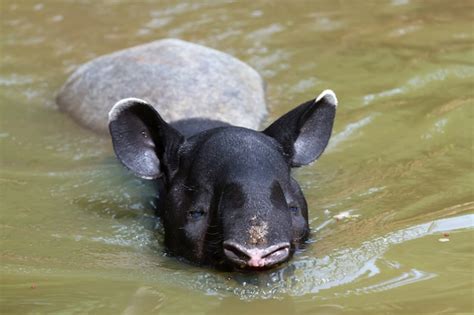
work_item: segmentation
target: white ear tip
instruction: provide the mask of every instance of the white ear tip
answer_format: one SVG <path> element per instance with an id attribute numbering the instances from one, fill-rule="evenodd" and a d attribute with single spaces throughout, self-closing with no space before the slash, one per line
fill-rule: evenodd
<path id="1" fill-rule="evenodd" d="M 130 97 L 132 98 L 125 98 L 117 102 L 111 109 L 108 114 L 108 121 L 109 123 L 115 120 L 122 111 L 126 108 L 135 103 L 149 104 L 147 102 L 141 99 Z"/>
<path id="2" fill-rule="evenodd" d="M 319 96 L 317 97 L 315 102 L 317 102 L 323 98 L 324 98 L 329 102 L 335 106 L 339 105 L 338 104 L 338 101 L 336 95 L 333 90 L 327 89 L 322 92 L 321 92 Z"/>

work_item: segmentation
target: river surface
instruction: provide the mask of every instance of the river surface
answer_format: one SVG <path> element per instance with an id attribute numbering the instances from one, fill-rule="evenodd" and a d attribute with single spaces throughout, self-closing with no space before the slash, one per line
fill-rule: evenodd
<path id="1" fill-rule="evenodd" d="M 474 209 L 473 185 L 474 1 L 423 1 L 401 0 L 356 1 L 101 1 L 1 1 L 0 137 L 0 241 L 0 314 L 332 314 L 349 313 L 364 314 L 473 313 Z M 226 273 L 190 266 L 164 254 L 159 222 L 153 217 L 150 203 L 154 193 L 147 183 L 133 177 L 115 160 L 109 139 L 85 130 L 56 108 L 54 94 L 77 66 L 95 57 L 127 47 L 166 37 L 180 38 L 228 52 L 255 67 L 266 80 L 270 116 L 266 123 L 329 87 L 338 93 L 339 104 L 335 127 L 329 147 L 317 163 L 294 172 L 308 199 L 312 234 L 306 249 L 296 254 L 293 260 L 279 269 L 257 274 Z"/>

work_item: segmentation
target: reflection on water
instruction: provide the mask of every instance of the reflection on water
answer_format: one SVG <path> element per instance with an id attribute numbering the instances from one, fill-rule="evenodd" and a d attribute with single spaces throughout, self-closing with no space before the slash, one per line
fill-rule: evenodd
<path id="1" fill-rule="evenodd" d="M 0 240 L 0 312 L 5 314 L 48 313 L 150 314 L 203 313 L 301 314 L 354 312 L 359 313 L 468 313 L 473 311 L 472 296 L 473 225 L 472 118 L 474 68 L 472 47 L 474 10 L 470 2 L 396 0 L 356 2 L 336 1 L 237 1 L 233 2 L 151 1 L 71 1 L 0 1 Z M 224 273 L 185 264 L 163 253 L 161 225 L 152 212 L 156 202 L 153 186 L 128 174 L 114 159 L 110 142 L 78 126 L 56 108 L 53 97 L 66 78 L 79 64 L 105 53 L 165 37 L 176 37 L 206 45 L 232 54 L 254 66 L 266 79 L 271 120 L 329 87 L 336 91 L 340 102 L 334 133 L 327 151 L 317 163 L 295 171 L 308 199 L 312 234 L 307 247 L 280 269 L 258 274 Z"/>
<path id="2" fill-rule="evenodd" d="M 233 279 L 238 281 L 240 285 L 236 286 L 228 281 L 222 282 L 219 277 L 209 274 L 202 275 L 193 281 L 195 287 L 212 295 L 230 293 L 236 295 L 245 300 L 259 298 L 272 298 L 287 294 L 292 296 L 309 295 L 328 289 L 356 281 L 361 277 L 371 278 L 380 274 L 379 264 L 384 264 L 386 268 L 398 270 L 402 267 L 398 262 L 392 262 L 388 263 L 384 261 L 383 254 L 393 246 L 429 235 L 440 234 L 440 232 L 453 232 L 458 230 L 474 228 L 474 214 L 438 220 L 403 229 L 363 243 L 360 247 L 338 250 L 328 256 L 320 257 L 307 257 L 299 259 L 278 271 L 265 274 L 253 275 L 231 275 Z M 358 294 L 386 290 L 433 278 L 436 274 L 407 266 L 402 266 L 409 271 L 400 270 L 399 274 L 390 279 L 378 283 L 348 291 L 343 294 Z"/>

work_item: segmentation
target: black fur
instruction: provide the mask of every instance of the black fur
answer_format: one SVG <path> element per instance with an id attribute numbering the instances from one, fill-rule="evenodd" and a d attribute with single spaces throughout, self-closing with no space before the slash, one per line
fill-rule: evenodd
<path id="1" fill-rule="evenodd" d="M 289 259 L 294 250 L 303 243 L 309 233 L 307 204 L 299 185 L 291 176 L 291 168 L 307 164 L 318 158 L 326 146 L 330 136 L 335 115 L 335 98 L 323 97 L 319 101 L 311 100 L 301 105 L 283 116 L 262 132 L 231 126 L 222 122 L 193 118 L 168 125 L 151 106 L 141 101 L 133 100 L 122 102 L 111 116 L 109 124 L 115 151 L 120 161 L 137 175 L 146 178 L 160 178 L 163 221 L 167 250 L 194 263 L 223 267 L 240 265 L 224 254 L 223 241 L 230 241 L 250 249 L 264 249 L 277 244 L 290 244 L 289 255 L 284 260 Z M 245 254 L 231 248 L 238 259 L 248 259 Z"/>

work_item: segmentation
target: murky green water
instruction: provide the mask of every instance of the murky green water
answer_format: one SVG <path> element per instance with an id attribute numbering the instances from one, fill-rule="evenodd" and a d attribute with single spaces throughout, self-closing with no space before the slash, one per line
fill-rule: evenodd
<path id="1" fill-rule="evenodd" d="M 107 314 L 248 314 L 431 313 L 473 312 L 474 205 L 472 159 L 474 80 L 474 9 L 472 1 L 417 1 L 405 0 L 355 1 L 241 1 L 237 2 L 151 1 L 1 1 L 0 144 L 1 265 L 0 306 L 1 314 L 82 313 Z M 109 139 L 103 139 L 78 126 L 55 108 L 54 95 L 68 75 L 80 64 L 102 54 L 164 37 L 175 37 L 204 44 L 235 55 L 258 69 L 268 82 L 268 99 L 272 119 L 329 87 L 336 91 L 341 102 L 330 147 L 318 163 L 296 172 L 309 201 L 313 233 L 309 247 L 284 268 L 255 276 L 223 273 L 184 265 L 163 255 L 160 240 L 151 230 L 157 223 L 148 209 L 152 189 L 126 172 L 114 159 Z M 338 220 L 333 216 L 346 212 L 350 215 Z"/>

